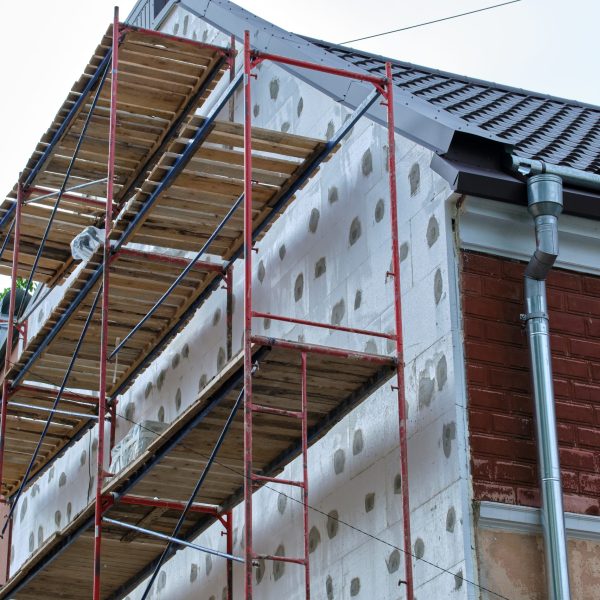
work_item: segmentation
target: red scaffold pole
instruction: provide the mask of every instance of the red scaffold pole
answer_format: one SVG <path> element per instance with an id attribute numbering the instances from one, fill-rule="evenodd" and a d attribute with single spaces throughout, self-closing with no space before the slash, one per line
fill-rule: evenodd
<path id="1" fill-rule="evenodd" d="M 302 451 L 303 485 L 302 491 L 303 507 L 304 561 L 305 571 L 305 596 L 306 600 L 310 600 L 310 572 L 309 549 L 309 514 L 308 495 L 309 491 L 308 474 L 308 405 L 307 382 L 307 356 L 306 352 L 301 352 L 301 392 L 302 432 Z"/>
<path id="2" fill-rule="evenodd" d="M 252 136 L 251 72 L 252 68 L 249 30 L 245 31 L 244 38 L 244 275 L 244 434 L 244 476 L 245 530 L 245 600 L 253 600 L 253 544 L 252 527 L 253 459 L 252 364 L 252 243 Z"/>
<path id="3" fill-rule="evenodd" d="M 401 294 L 400 261 L 398 223 L 396 169 L 395 160 L 395 136 L 393 90 L 394 86 L 392 76 L 391 63 L 387 62 L 386 67 L 386 75 L 387 81 L 385 86 L 387 110 L 388 144 L 388 166 L 389 176 L 393 279 L 394 283 L 394 308 L 396 341 L 397 375 L 397 390 L 399 421 L 399 436 L 400 448 L 403 525 L 405 569 L 405 577 L 407 592 L 407 600 L 413 600 L 414 594 L 412 565 L 410 519 L 410 511 L 408 477 L 407 418 L 405 395 L 403 348 Z"/>
<path id="4" fill-rule="evenodd" d="M 107 169 L 107 189 L 105 223 L 105 240 L 103 252 L 103 258 L 104 266 L 102 278 L 102 310 L 100 356 L 100 370 L 98 412 L 98 438 L 95 513 L 94 548 L 93 600 L 101 600 L 101 551 L 103 504 L 102 491 L 105 476 L 104 461 L 105 424 L 106 416 L 106 398 L 108 339 L 109 283 L 110 238 L 114 189 L 116 137 L 117 102 L 118 80 L 118 52 L 120 28 L 118 7 L 115 7 L 114 13 L 112 47 L 111 93 L 110 104 L 108 164 Z"/>

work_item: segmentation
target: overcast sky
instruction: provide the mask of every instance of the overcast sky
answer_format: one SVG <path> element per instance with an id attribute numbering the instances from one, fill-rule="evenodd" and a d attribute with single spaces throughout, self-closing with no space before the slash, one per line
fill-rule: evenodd
<path id="1" fill-rule="evenodd" d="M 599 0 L 522 0 L 517 3 L 453 20 L 352 44 L 358 48 L 414 63 L 600 105 L 600 80 L 598 76 L 600 5 Z M 0 146 L 0 190 L 8 191 L 75 80 L 80 74 L 111 20 L 114 0 L 31 0 L 27 2 L 2 2 L 3 26 L 0 40 L 2 87 L 0 110 L 2 117 L 2 142 Z M 242 6 L 264 18 L 295 32 L 334 42 L 340 42 L 496 4 L 502 0 L 367 0 L 240 0 Z M 123 0 L 120 5 L 122 21 L 135 4 L 135 0 Z"/>

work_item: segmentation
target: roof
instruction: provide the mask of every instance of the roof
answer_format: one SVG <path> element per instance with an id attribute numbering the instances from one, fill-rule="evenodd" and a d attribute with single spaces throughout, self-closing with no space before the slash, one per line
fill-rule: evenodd
<path id="1" fill-rule="evenodd" d="M 583 103 L 520 89 L 420 66 L 309 38 L 304 38 L 353 65 L 374 74 L 385 75 L 385 61 L 392 62 L 394 80 L 398 88 L 460 119 L 470 125 L 491 133 L 515 147 L 516 153 L 524 157 L 544 160 L 550 163 L 600 173 L 600 107 Z"/>

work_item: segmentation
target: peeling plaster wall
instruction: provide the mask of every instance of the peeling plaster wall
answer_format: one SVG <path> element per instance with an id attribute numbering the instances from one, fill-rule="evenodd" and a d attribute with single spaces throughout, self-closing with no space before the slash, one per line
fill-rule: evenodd
<path id="1" fill-rule="evenodd" d="M 474 589 L 461 578 L 472 579 L 470 499 L 464 431 L 463 367 L 459 347 L 454 243 L 448 188 L 429 168 L 431 152 L 397 136 L 397 165 L 400 223 L 406 388 L 409 417 L 409 465 L 414 553 L 419 560 L 415 564 L 416 595 L 420 598 L 474 598 Z M 345 140 L 342 149 L 328 162 L 261 242 L 254 260 L 254 305 L 259 310 L 382 331 L 393 328 L 392 284 L 387 275 L 390 265 L 389 193 L 386 166 L 386 130 L 364 118 Z M 316 598 L 403 599 L 403 586 L 402 531 L 396 394 L 389 384 L 377 391 L 309 450 L 312 587 Z M 118 442 L 136 422 L 147 419 L 169 422 L 189 404 L 226 361 L 225 292 L 215 292 L 187 327 L 119 400 Z M 65 453 L 19 503 L 13 543 L 13 572 L 41 542 L 83 509 L 93 488 L 94 442 L 93 431 Z M 349 111 L 274 66 L 263 62 L 253 89 L 254 124 L 308 136 L 331 137 Z M 301 555 L 302 514 L 298 491 L 267 487 L 255 493 L 255 546 L 259 552 Z M 224 596 L 225 562 L 187 550 L 179 552 L 164 566 L 154 588 L 152 598 L 221 600 Z M 256 333 L 383 353 L 393 353 L 393 346 L 384 340 L 296 327 L 283 323 L 255 320 Z M 302 598 L 303 568 L 268 562 L 256 569 L 256 596 L 262 599 Z M 163 24 L 164 31 L 204 41 L 227 44 L 229 39 L 177 8 Z M 235 269 L 233 352 L 240 350 L 242 331 L 242 268 Z M 199 543 L 224 550 L 225 540 L 215 525 L 199 536 Z M 243 553 L 243 506 L 235 508 L 235 554 Z M 234 598 L 242 597 L 243 570 L 236 564 Z M 298 479 L 300 465 L 295 460 L 281 476 Z M 241 93 L 235 95 L 235 115 L 241 115 Z M 132 600 L 141 597 L 142 586 L 127 596 Z"/>

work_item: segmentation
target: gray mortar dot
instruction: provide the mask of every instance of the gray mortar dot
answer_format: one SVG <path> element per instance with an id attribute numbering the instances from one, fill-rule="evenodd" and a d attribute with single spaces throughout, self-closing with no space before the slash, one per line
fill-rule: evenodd
<path id="1" fill-rule="evenodd" d="M 202 37 L 202 41 L 205 42 L 207 41 L 208 35 L 208 31 L 206 28 L 203 32 Z"/>
<path id="2" fill-rule="evenodd" d="M 86 465 L 85 464 L 87 460 L 87 451 L 85 450 L 83 450 L 80 455 L 80 466 Z"/>
<path id="3" fill-rule="evenodd" d="M 182 401 L 182 395 L 181 388 L 178 388 L 176 392 L 175 399 L 175 407 L 176 411 L 179 411 L 181 407 Z"/>
<path id="4" fill-rule="evenodd" d="M 264 318 L 263 323 L 264 329 L 266 330 L 270 329 L 271 321 L 271 319 L 269 318 Z"/>
<path id="5" fill-rule="evenodd" d="M 454 507 L 450 507 L 447 513 L 446 520 L 446 530 L 451 533 L 454 532 L 455 525 L 456 521 L 456 514 L 455 509 Z"/>
<path id="6" fill-rule="evenodd" d="M 270 81 L 269 88 L 270 96 L 272 100 L 276 100 L 278 96 L 280 87 L 279 79 L 276 77 Z"/>
<path id="7" fill-rule="evenodd" d="M 372 154 L 370 148 L 363 153 L 361 160 L 361 168 L 362 174 L 366 177 L 372 173 L 373 169 L 373 165 Z"/>
<path id="8" fill-rule="evenodd" d="M 372 339 L 370 339 L 366 342 L 365 347 L 365 352 L 368 353 L 373 354 L 377 354 L 377 347 L 376 342 Z"/>
<path id="9" fill-rule="evenodd" d="M 34 484 L 33 489 L 32 487 L 31 497 L 34 498 L 36 497 L 40 490 L 38 484 Z"/>
<path id="10" fill-rule="evenodd" d="M 455 585 L 454 590 L 458 590 L 462 587 L 464 579 L 463 578 L 463 573 L 462 569 L 458 569 L 460 570 L 454 575 Z"/>
<path id="11" fill-rule="evenodd" d="M 297 116 L 300 117 L 303 111 L 304 106 L 304 102 L 303 97 L 300 97 L 297 104 Z"/>
<path id="12" fill-rule="evenodd" d="M 228 596 L 228 591 L 227 587 L 223 587 L 221 597 L 222 600 L 227 600 Z"/>
<path id="13" fill-rule="evenodd" d="M 206 576 L 209 576 L 212 569 L 213 564 L 212 562 L 212 558 L 210 554 L 206 554 L 205 558 L 205 562 Z"/>
<path id="14" fill-rule="evenodd" d="M 29 538 L 29 552 L 33 552 L 34 549 L 35 539 L 33 532 L 31 532 Z"/>
<path id="15" fill-rule="evenodd" d="M 314 274 L 315 278 L 316 279 L 322 276 L 326 271 L 326 257 L 320 257 L 315 264 Z"/>
<path id="16" fill-rule="evenodd" d="M 350 596 L 353 597 L 358 595 L 360 591 L 360 580 L 357 576 L 351 580 L 350 589 Z"/>
<path id="17" fill-rule="evenodd" d="M 44 311 L 43 309 L 39 311 L 38 318 L 37 317 L 38 324 L 41 324 L 43 320 L 45 315 L 44 316 Z"/>
<path id="18" fill-rule="evenodd" d="M 189 344 L 186 343 L 182 348 L 182 354 L 183 358 L 187 359 L 189 357 L 190 347 L 189 349 Z"/>
<path id="19" fill-rule="evenodd" d="M 394 494 L 401 494 L 402 492 L 402 481 L 401 474 L 396 474 L 395 478 L 394 479 Z"/>
<path id="20" fill-rule="evenodd" d="M 320 212 L 317 208 L 313 208 L 311 212 L 309 220 L 308 229 L 310 233 L 315 233 L 317 230 L 320 216 Z"/>
<path id="21" fill-rule="evenodd" d="M 192 39 L 195 41 L 197 41 L 198 37 L 197 36 L 197 32 L 195 31 L 193 31 L 192 35 Z"/>
<path id="22" fill-rule="evenodd" d="M 435 381 L 430 378 L 427 370 L 422 370 L 419 375 L 418 402 L 419 409 L 429 407 L 433 398 L 435 386 Z"/>
<path id="23" fill-rule="evenodd" d="M 339 527 L 339 514 L 337 510 L 333 510 L 328 513 L 328 518 L 326 526 L 328 537 L 329 539 L 333 539 L 337 535 Z"/>
<path id="24" fill-rule="evenodd" d="M 336 203 L 339 199 L 339 191 L 337 187 L 338 186 L 331 186 L 328 190 L 328 200 L 329 204 L 333 204 Z"/>
<path id="25" fill-rule="evenodd" d="M 410 195 L 413 196 L 418 192 L 420 183 L 420 167 L 418 163 L 414 163 L 411 168 L 408 176 L 410 188 Z"/>
<path id="26" fill-rule="evenodd" d="M 280 514 L 284 514 L 286 508 L 287 502 L 287 497 L 284 493 L 279 493 L 277 501 L 277 507 Z"/>
<path id="27" fill-rule="evenodd" d="M 38 546 L 41 546 L 44 540 L 44 530 L 42 526 L 39 526 L 38 529 Z"/>
<path id="28" fill-rule="evenodd" d="M 313 526 L 310 530 L 309 535 L 309 553 L 313 553 L 321 542 L 321 538 L 320 533 L 317 527 Z"/>
<path id="29" fill-rule="evenodd" d="M 441 270 L 437 269 L 435 273 L 434 280 L 434 297 L 436 305 L 439 304 L 442 297 L 443 289 L 443 280 Z"/>
<path id="30" fill-rule="evenodd" d="M 166 369 L 161 369 L 157 378 L 157 387 L 159 391 L 162 389 L 166 376 Z"/>
<path id="31" fill-rule="evenodd" d="M 302 298 L 303 292 L 303 288 L 304 280 L 303 273 L 300 273 L 297 277 L 295 281 L 294 288 L 294 298 L 296 302 L 300 300 Z"/>
<path id="32" fill-rule="evenodd" d="M 20 513 L 20 519 L 19 517 L 20 522 L 22 522 L 27 512 L 28 505 L 28 501 L 26 496 L 21 504 Z"/>
<path id="33" fill-rule="evenodd" d="M 282 244 L 279 249 L 279 252 L 278 250 L 280 260 L 283 261 L 285 257 L 286 253 L 286 248 L 285 244 Z"/>
<path id="34" fill-rule="evenodd" d="M 217 369 L 220 371 L 223 367 L 225 365 L 226 359 L 226 353 L 224 348 L 220 347 L 218 351 L 217 360 Z"/>
<path id="35" fill-rule="evenodd" d="M 254 117 L 258 117 L 260 113 L 260 105 L 258 104 L 254 104 L 253 109 L 253 113 Z"/>
<path id="36" fill-rule="evenodd" d="M 62 514 L 60 510 L 56 510 L 54 515 L 55 525 L 59 528 L 61 524 L 62 516 Z"/>
<path id="37" fill-rule="evenodd" d="M 448 459 L 451 453 L 452 447 L 452 442 L 456 437 L 456 426 L 455 422 L 450 422 L 452 423 L 444 424 L 443 429 L 442 441 L 444 454 Z"/>
<path id="38" fill-rule="evenodd" d="M 186 37 L 187 35 L 188 28 L 189 24 L 189 15 L 186 15 L 184 18 L 183 29 L 183 37 Z"/>
<path id="39" fill-rule="evenodd" d="M 179 23 L 175 23 L 173 27 L 173 34 L 176 36 L 179 30 Z"/>
<path id="40" fill-rule="evenodd" d="M 436 377 L 438 389 L 441 391 L 447 381 L 447 361 L 445 355 L 442 355 L 438 362 L 436 366 Z"/>
<path id="41" fill-rule="evenodd" d="M 287 133 L 289 131 L 290 127 L 290 123 L 289 121 L 285 121 L 281 126 L 281 130 L 283 133 Z"/>
<path id="42" fill-rule="evenodd" d="M 334 123 L 331 119 L 328 123 L 327 128 L 325 134 L 326 140 L 328 141 L 332 139 L 335 132 L 335 127 Z"/>
<path id="43" fill-rule="evenodd" d="M 421 538 L 417 538 L 417 539 L 414 544 L 414 554 L 416 558 L 421 559 L 424 555 L 425 550 L 425 546 L 424 542 Z"/>
<path id="44" fill-rule="evenodd" d="M 146 400 L 149 397 L 152 392 L 153 388 L 153 386 L 152 382 L 148 382 L 145 388 L 144 396 Z"/>
<path id="45" fill-rule="evenodd" d="M 198 391 L 200 391 L 205 387 L 206 387 L 208 381 L 208 377 L 206 374 L 202 374 L 199 380 Z"/>
<path id="46" fill-rule="evenodd" d="M 89 479 L 88 486 L 88 490 L 87 495 L 88 499 L 90 498 L 93 492 L 94 488 L 94 479 L 93 477 Z"/>
<path id="47" fill-rule="evenodd" d="M 72 513 L 72 505 L 70 501 L 67 505 L 66 513 L 66 517 L 67 521 L 70 521 Z"/>
<path id="48" fill-rule="evenodd" d="M 134 420 L 135 412 L 135 405 L 132 401 L 126 405 L 125 412 L 125 418 L 129 421 L 130 421 Z"/>
<path id="49" fill-rule="evenodd" d="M 433 214 L 429 220 L 426 235 L 427 242 L 430 249 L 439 237 L 439 224 L 437 218 Z"/>
<path id="50" fill-rule="evenodd" d="M 384 201 L 383 199 L 379 199 L 376 204 L 375 211 L 375 221 L 378 223 L 383 219 L 385 211 L 385 206 Z"/>
<path id="51" fill-rule="evenodd" d="M 362 301 L 362 290 L 358 289 L 355 294 L 354 309 L 354 310 L 358 310 L 360 308 Z"/>
<path id="52" fill-rule="evenodd" d="M 192 563 L 190 567 L 190 582 L 192 583 L 196 581 L 198 577 L 198 565 L 194 563 Z"/>
<path id="53" fill-rule="evenodd" d="M 166 422 L 165 421 L 165 410 L 163 406 L 160 406 L 157 415 L 157 420 L 162 423 Z"/>
<path id="54" fill-rule="evenodd" d="M 280 561 L 273 561 L 273 577 L 275 581 L 279 580 L 284 575 L 285 569 L 285 563 Z M 280 544 L 275 552 L 275 556 L 285 556 L 285 549 L 283 545 L 284 544 Z"/>
<path id="55" fill-rule="evenodd" d="M 408 242 L 405 242 L 401 244 L 400 251 L 400 261 L 403 262 L 408 257 L 409 251 L 409 246 Z"/>
<path id="56" fill-rule="evenodd" d="M 218 324 L 221 318 L 222 313 L 220 308 L 217 308 L 213 314 L 212 325 L 215 326 Z"/>
<path id="57" fill-rule="evenodd" d="M 331 319 L 332 324 L 337 325 L 341 323 L 345 313 L 345 304 L 344 299 L 342 299 L 334 305 L 332 310 Z"/>
<path id="58" fill-rule="evenodd" d="M 386 565 L 389 573 L 391 574 L 395 572 L 399 569 L 400 563 L 400 555 L 399 551 L 395 548 L 390 554 L 386 561 Z"/>
<path id="59" fill-rule="evenodd" d="M 326 590 L 327 600 L 333 600 L 334 598 L 333 582 L 332 578 L 329 574 L 326 579 L 326 585 L 325 583 Z"/>
<path id="60" fill-rule="evenodd" d="M 157 585 L 157 590 L 160 591 L 165 588 L 166 584 L 167 576 L 166 571 L 162 570 L 159 574 Z"/>
<path id="61" fill-rule="evenodd" d="M 176 353 L 173 357 L 171 361 L 171 365 L 173 369 L 175 369 L 179 366 L 181 358 L 179 353 Z"/>
<path id="62" fill-rule="evenodd" d="M 357 217 L 355 217 L 352 222 L 350 227 L 349 234 L 349 242 L 350 246 L 354 245 L 358 240 L 361 236 L 362 232 L 361 220 Z"/>
<path id="63" fill-rule="evenodd" d="M 59 487 L 63 487 L 66 485 L 67 481 L 67 476 L 65 472 L 62 472 L 59 478 Z"/>
<path id="64" fill-rule="evenodd" d="M 258 560 L 258 564 L 255 571 L 256 583 L 260 584 L 264 576 L 266 567 L 265 561 L 262 557 Z"/>
<path id="65" fill-rule="evenodd" d="M 334 454 L 333 461 L 334 471 L 336 475 L 340 474 L 344 471 L 345 463 L 345 453 L 343 449 L 337 449 Z"/>
<path id="66" fill-rule="evenodd" d="M 364 502 L 365 508 L 365 512 L 370 512 L 374 509 L 375 501 L 375 493 L 373 492 L 369 492 L 371 493 L 366 494 Z"/>
<path id="67" fill-rule="evenodd" d="M 353 455 L 357 455 L 361 453 L 364 447 L 364 439 L 362 429 L 358 429 L 354 432 L 353 441 Z"/>
<path id="68" fill-rule="evenodd" d="M 96 452 L 98 447 L 98 440 L 99 439 L 95 438 L 92 443 L 92 452 Z"/>
<path id="69" fill-rule="evenodd" d="M 265 277 L 266 272 L 264 264 L 264 263 L 261 259 L 258 266 L 258 270 L 257 274 L 259 282 L 262 283 Z"/>
<path id="70" fill-rule="evenodd" d="M 209 600 L 216 600 L 216 599 L 215 595 L 211 595 L 209 598 Z"/>

